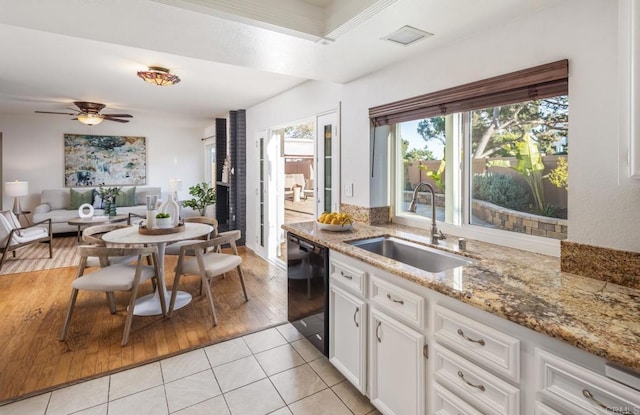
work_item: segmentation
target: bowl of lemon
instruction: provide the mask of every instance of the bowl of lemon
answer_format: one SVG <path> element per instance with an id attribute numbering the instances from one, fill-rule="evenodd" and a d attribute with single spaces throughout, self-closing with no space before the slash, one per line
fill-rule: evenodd
<path id="1" fill-rule="evenodd" d="M 330 212 L 323 212 L 317 220 L 318 227 L 323 230 L 332 231 L 348 231 L 352 229 L 353 224 L 353 220 L 351 216 L 346 213 Z"/>

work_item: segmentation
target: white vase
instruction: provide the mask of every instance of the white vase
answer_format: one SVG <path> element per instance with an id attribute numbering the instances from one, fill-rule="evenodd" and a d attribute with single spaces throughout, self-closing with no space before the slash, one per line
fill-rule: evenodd
<path id="1" fill-rule="evenodd" d="M 155 224 L 156 218 L 157 210 L 153 209 L 155 210 L 149 210 L 147 211 L 146 220 L 146 225 L 147 229 L 152 229 L 156 227 L 156 222 Z"/>
<path id="2" fill-rule="evenodd" d="M 178 203 L 174 199 L 172 194 L 169 194 L 167 200 L 161 204 L 157 211 L 160 213 L 168 213 L 172 220 L 172 228 L 178 225 L 180 213 L 180 207 Z"/>

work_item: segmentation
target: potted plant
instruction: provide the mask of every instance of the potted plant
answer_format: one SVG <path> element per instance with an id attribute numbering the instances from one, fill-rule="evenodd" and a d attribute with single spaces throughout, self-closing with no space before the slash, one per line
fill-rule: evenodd
<path id="1" fill-rule="evenodd" d="M 97 192 L 100 196 L 104 204 L 104 214 L 110 216 L 114 216 L 117 214 L 116 209 L 116 198 L 120 193 L 121 187 L 107 187 L 107 188 L 100 186 Z"/>
<path id="2" fill-rule="evenodd" d="M 189 189 L 189 194 L 193 196 L 193 198 L 182 203 L 184 207 L 189 207 L 199 212 L 201 216 L 205 216 L 207 206 L 215 204 L 216 200 L 215 188 L 209 186 L 207 182 L 203 182 L 192 186 Z"/>
<path id="3" fill-rule="evenodd" d="M 164 229 L 168 229 L 173 227 L 172 219 L 169 214 L 170 213 L 161 213 L 163 212 L 156 214 L 155 219 L 155 225 L 157 228 Z"/>

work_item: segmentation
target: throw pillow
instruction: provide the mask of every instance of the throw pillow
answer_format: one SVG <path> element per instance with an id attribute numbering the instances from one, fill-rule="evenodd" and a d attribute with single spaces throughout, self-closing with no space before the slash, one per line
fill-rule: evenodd
<path id="1" fill-rule="evenodd" d="M 136 206 L 136 202 L 135 193 L 136 188 L 135 186 L 125 190 L 121 190 L 120 194 L 116 198 L 116 207 L 123 207 Z"/>
<path id="2" fill-rule="evenodd" d="M 70 189 L 70 202 L 69 209 L 73 210 L 77 210 L 80 206 L 86 203 L 91 204 L 93 203 L 93 195 L 94 189 L 84 190 L 86 191 L 81 191 Z"/>

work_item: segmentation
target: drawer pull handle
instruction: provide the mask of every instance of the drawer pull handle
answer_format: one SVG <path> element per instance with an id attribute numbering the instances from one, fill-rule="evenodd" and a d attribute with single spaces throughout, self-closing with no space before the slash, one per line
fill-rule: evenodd
<path id="1" fill-rule="evenodd" d="M 590 400 L 598 406 L 608 412 L 625 415 L 631 415 L 634 413 L 625 409 L 623 411 L 622 408 L 613 408 L 615 409 L 610 408 L 603 403 L 598 400 L 593 396 L 589 390 L 585 389 L 583 389 L 582 393 L 586 398 Z"/>
<path id="2" fill-rule="evenodd" d="M 340 275 L 347 279 L 352 280 L 353 278 L 352 276 L 344 274 L 343 270 L 342 272 L 341 270 Z"/>
<path id="3" fill-rule="evenodd" d="M 465 340 L 476 343 L 480 344 L 481 346 L 485 346 L 485 341 L 482 339 L 477 340 L 469 338 L 470 337 L 466 336 L 462 330 L 463 329 L 458 329 L 457 332 L 460 336 L 462 336 Z"/>
<path id="4" fill-rule="evenodd" d="M 464 374 L 460 371 L 458 371 L 458 375 L 466 384 L 470 386 L 478 389 L 483 392 L 485 391 L 485 387 L 481 384 L 480 385 L 476 385 L 464 379 Z"/>
<path id="5" fill-rule="evenodd" d="M 402 304 L 403 306 L 404 302 L 405 301 L 401 300 L 395 299 L 389 294 L 387 294 L 387 298 L 392 301 L 396 303 Z"/>
<path id="6" fill-rule="evenodd" d="M 359 327 L 359 324 L 357 320 L 356 319 L 357 314 L 359 311 L 359 307 L 356 307 L 353 317 L 353 320 L 356 327 Z"/>
<path id="7" fill-rule="evenodd" d="M 379 330 L 381 326 L 381 322 L 379 321 L 376 328 L 376 337 L 378 342 L 381 343 L 382 340 L 381 339 L 379 332 Z"/>

